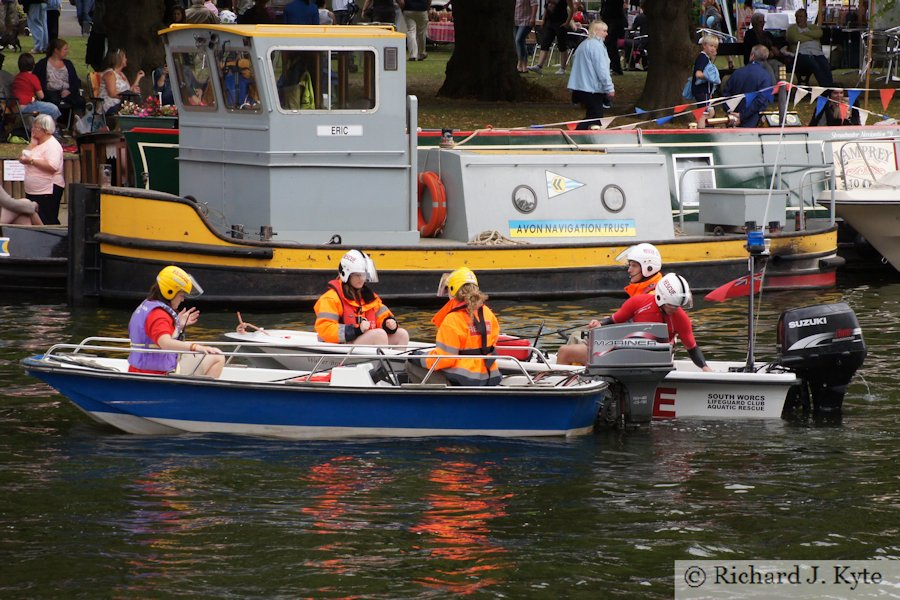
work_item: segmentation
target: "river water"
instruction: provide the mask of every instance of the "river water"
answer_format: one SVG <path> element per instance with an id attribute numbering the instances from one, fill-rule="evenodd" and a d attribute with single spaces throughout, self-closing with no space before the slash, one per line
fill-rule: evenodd
<path id="1" fill-rule="evenodd" d="M 57 341 L 74 341 L 89 335 L 126 335 L 127 309 L 71 309 L 64 304 L 8 299 L 0 307 L 0 589 L 2 598 L 108 597 L 373 598 L 613 598 L 671 598 L 675 559 L 900 559 L 900 467 L 897 460 L 900 419 L 898 336 L 900 329 L 900 277 L 895 273 L 841 275 L 838 288 L 831 291 L 766 294 L 759 320 L 758 357 L 773 357 L 776 318 L 784 308 L 844 300 L 855 308 L 870 352 L 846 397 L 843 424 L 823 426 L 810 423 L 686 421 L 656 424 L 643 432 L 607 432 L 572 440 L 449 439 L 291 442 L 224 436 L 143 437 L 121 434 L 93 423 L 50 388 L 25 376 L 17 362 Z M 539 321 L 554 330 L 615 309 L 620 300 L 599 298 L 580 301 L 493 304 L 505 329 L 535 333 Z M 744 358 L 745 301 L 716 305 L 700 302 L 692 312 L 698 339 L 708 358 Z M 243 318 L 268 327 L 313 325 L 310 313 L 245 314 Z M 205 313 L 191 335 L 211 338 L 236 323 L 233 313 Z M 429 337 L 430 309 L 394 307 L 415 338 Z"/>

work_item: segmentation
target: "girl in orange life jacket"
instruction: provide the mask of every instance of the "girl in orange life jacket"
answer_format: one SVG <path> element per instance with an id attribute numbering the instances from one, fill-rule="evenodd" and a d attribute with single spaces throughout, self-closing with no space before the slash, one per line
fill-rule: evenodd
<path id="1" fill-rule="evenodd" d="M 420 364 L 410 360 L 407 368 L 411 380 L 421 381 L 432 366 L 435 370 L 426 382 L 433 383 L 447 383 L 451 385 L 474 386 L 498 385 L 501 379 L 500 372 L 494 360 L 483 360 L 482 356 L 494 354 L 494 349 L 499 333 L 499 323 L 495 315 L 485 304 L 488 296 L 479 290 L 476 275 L 469 268 L 461 268 L 442 278 L 438 296 L 449 295 L 450 299 L 431 321 L 437 326 L 436 346 Z M 442 356 L 462 356 L 462 358 L 437 358 Z"/>
<path id="2" fill-rule="evenodd" d="M 167 266 L 160 271 L 147 299 L 143 301 L 133 313 L 129 323 L 129 337 L 133 348 L 144 348 L 177 351 L 188 351 L 193 354 L 132 351 L 129 356 L 129 372 L 162 375 L 172 372 L 184 375 L 203 375 L 216 378 L 221 375 L 225 361 L 219 348 L 186 342 L 180 339 L 186 327 L 197 322 L 200 313 L 194 308 L 177 310 L 187 296 L 194 297 L 202 294 L 202 289 L 192 277 L 179 267 Z"/>
<path id="3" fill-rule="evenodd" d="M 378 278 L 373 261 L 364 253 L 358 250 L 351 250 L 344 255 L 339 264 L 338 277 L 327 284 L 329 288 L 317 301 L 314 308 L 316 315 L 315 329 L 320 340 L 325 342 L 348 344 L 407 346 L 409 339 L 408 332 L 399 326 L 393 314 L 365 283 L 377 282 Z"/>
<path id="4" fill-rule="evenodd" d="M 712 370 L 706 363 L 703 354 L 695 340 L 690 319 L 684 310 L 693 306 L 692 295 L 685 279 L 671 272 L 661 279 L 653 294 L 639 294 L 628 299 L 615 314 L 600 320 L 592 320 L 587 326 L 592 329 L 599 326 L 630 321 L 637 322 L 652 322 L 667 323 L 670 341 L 674 343 L 675 336 L 680 338 L 693 362 L 704 371 Z M 586 364 L 588 357 L 588 349 L 586 345 L 576 344 L 561 347 L 557 357 L 557 364 Z"/>

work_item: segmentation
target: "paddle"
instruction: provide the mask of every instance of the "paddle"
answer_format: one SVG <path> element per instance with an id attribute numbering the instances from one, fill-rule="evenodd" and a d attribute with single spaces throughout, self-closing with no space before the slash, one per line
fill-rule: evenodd
<path id="1" fill-rule="evenodd" d="M 564 340 L 569 339 L 562 334 L 570 331 L 587 326 L 587 324 L 583 323 L 577 324 L 569 327 L 543 332 L 544 321 L 542 321 L 537 334 L 534 339 L 536 340 L 532 345 L 536 346 L 539 339 L 546 336 L 558 335 Z M 504 333 L 516 335 L 516 331 L 510 332 L 504 332 Z"/>
<path id="2" fill-rule="evenodd" d="M 242 334 L 247 333 L 248 328 L 253 330 L 258 331 L 266 335 L 272 335 L 261 327 L 243 321 L 240 311 L 239 310 L 236 314 L 238 320 L 238 324 L 236 328 L 237 332 Z"/>

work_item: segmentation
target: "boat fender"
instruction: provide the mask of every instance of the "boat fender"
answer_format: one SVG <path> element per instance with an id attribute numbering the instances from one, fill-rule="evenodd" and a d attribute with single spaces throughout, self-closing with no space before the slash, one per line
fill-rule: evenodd
<path id="1" fill-rule="evenodd" d="M 447 206 L 445 188 L 438 174 L 430 171 L 424 171 L 418 175 L 418 229 L 422 237 L 435 237 L 442 231 L 446 222 Z M 427 190 L 432 200 L 432 208 L 429 220 L 425 221 L 422 210 L 423 191 Z"/>

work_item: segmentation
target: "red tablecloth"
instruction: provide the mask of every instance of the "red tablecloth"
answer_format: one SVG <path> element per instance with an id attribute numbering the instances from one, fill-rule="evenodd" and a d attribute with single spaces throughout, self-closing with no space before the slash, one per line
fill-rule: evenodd
<path id="1" fill-rule="evenodd" d="M 434 42 L 447 42 L 451 43 L 455 42 L 455 34 L 454 23 L 449 21 L 436 21 L 434 22 L 429 22 L 427 28 L 427 38 Z"/>

